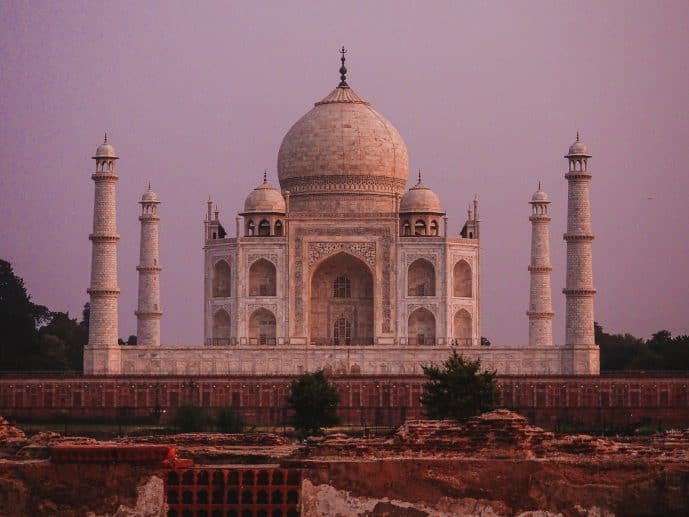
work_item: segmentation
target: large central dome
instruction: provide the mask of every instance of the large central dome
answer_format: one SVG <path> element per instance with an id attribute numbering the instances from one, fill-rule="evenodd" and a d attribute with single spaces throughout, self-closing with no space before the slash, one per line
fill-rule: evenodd
<path id="1" fill-rule="evenodd" d="M 282 190 L 290 192 L 290 211 L 324 213 L 335 211 L 339 213 L 365 213 L 394 212 L 395 196 L 404 194 L 408 176 L 408 157 L 406 145 L 394 126 L 354 92 L 342 78 L 340 85 L 293 125 L 284 138 L 278 152 L 278 176 Z"/>

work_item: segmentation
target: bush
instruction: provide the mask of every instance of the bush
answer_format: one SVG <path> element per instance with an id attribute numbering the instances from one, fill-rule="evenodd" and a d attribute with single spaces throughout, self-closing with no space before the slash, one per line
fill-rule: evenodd
<path id="1" fill-rule="evenodd" d="M 203 408 L 191 405 L 188 405 L 179 407 L 173 420 L 173 425 L 181 432 L 196 432 L 204 430 L 208 423 L 208 416 Z"/>
<path id="2" fill-rule="evenodd" d="M 465 359 L 454 350 L 452 354 L 440 367 L 435 365 L 423 366 L 423 371 L 428 381 L 424 386 L 424 390 L 421 401 L 429 418 L 436 419 L 450 418 L 460 420 L 494 409 L 497 399 L 497 395 L 495 383 L 495 372 L 482 371 L 480 360 L 473 361 Z"/>
<path id="3" fill-rule="evenodd" d="M 322 370 L 311 373 L 306 373 L 291 383 L 291 392 L 287 400 L 289 408 L 294 412 L 292 423 L 299 436 L 307 436 L 311 434 L 320 434 L 322 427 L 335 425 L 339 422 L 336 413 L 339 396 L 334 385 L 330 383 Z"/>
<path id="4" fill-rule="evenodd" d="M 217 427 L 220 432 L 229 434 L 242 432 L 244 428 L 244 424 L 242 416 L 231 408 L 227 407 L 228 408 L 223 408 L 218 412 L 217 419 Z"/>

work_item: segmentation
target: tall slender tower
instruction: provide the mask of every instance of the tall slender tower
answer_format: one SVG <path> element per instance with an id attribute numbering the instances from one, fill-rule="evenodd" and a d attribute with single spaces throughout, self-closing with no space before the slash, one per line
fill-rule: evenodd
<path id="1" fill-rule="evenodd" d="M 96 170 L 92 175 L 95 185 L 95 194 L 93 220 L 93 230 L 89 238 L 92 244 L 91 278 L 88 293 L 90 297 L 89 341 L 84 353 L 84 374 L 118 374 L 121 370 L 120 346 L 118 344 L 118 300 L 120 291 L 117 284 L 117 243 L 119 239 L 116 226 L 116 184 L 118 177 L 115 168 L 117 157 L 114 147 L 108 143 L 106 134 L 104 141 L 97 149 L 95 154 Z"/>
<path id="2" fill-rule="evenodd" d="M 533 194 L 530 204 L 532 208 L 529 219 L 532 223 L 531 260 L 528 269 L 530 273 L 530 291 L 529 308 L 526 313 L 529 320 L 529 346 L 549 346 L 553 344 L 552 333 L 552 321 L 553 317 L 551 287 L 551 267 L 549 243 L 549 223 L 551 219 L 549 215 L 549 198 L 542 189 L 539 181 L 539 189 Z"/>
<path id="3" fill-rule="evenodd" d="M 160 203 L 156 194 L 152 190 L 149 182 L 148 190 L 144 193 L 140 202 L 142 209 L 139 219 L 141 223 L 140 246 L 140 262 L 136 269 L 139 273 L 138 306 L 136 313 L 137 319 L 137 345 L 160 346 L 160 321 L 162 314 L 160 306 L 160 274 L 161 268 L 159 262 L 159 222 L 158 207 Z"/>
<path id="4" fill-rule="evenodd" d="M 568 182 L 568 199 L 567 232 L 563 235 L 567 245 L 566 287 L 562 290 L 566 297 L 566 327 L 565 346 L 572 347 L 572 355 L 571 374 L 599 374 L 599 355 L 594 336 L 594 310 L 593 299 L 596 291 L 593 286 L 592 259 L 591 249 L 594 236 L 591 226 L 589 191 L 589 184 L 592 176 L 588 169 L 588 162 L 591 157 L 585 145 L 581 142 L 577 133 L 576 141 L 570 146 L 568 154 L 564 156 L 568 161 L 568 172 L 564 175 Z"/>

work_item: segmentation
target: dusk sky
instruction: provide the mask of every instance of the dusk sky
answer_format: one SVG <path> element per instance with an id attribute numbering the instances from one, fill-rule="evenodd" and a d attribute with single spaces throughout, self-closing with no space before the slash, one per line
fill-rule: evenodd
<path id="1" fill-rule="evenodd" d="M 209 193 L 218 204 L 222 223 L 234 237 L 234 220 L 248 193 L 261 181 L 264 168 L 275 186 L 279 143 L 292 124 L 338 84 L 339 46 L 348 47 L 348 84 L 396 126 L 410 150 L 410 187 L 419 167 L 447 210 L 452 235 L 458 235 L 475 192 L 481 201 L 481 332 L 496 344 L 526 344 L 530 231 L 528 202 L 539 180 L 552 199 L 551 245 L 553 269 L 554 340 L 564 342 L 564 306 L 566 194 L 565 155 L 578 129 L 594 158 L 590 161 L 596 320 L 607 330 L 646 337 L 663 328 L 680 335 L 689 333 L 689 11 L 688 1 L 354 2 L 56 2 L 3 0 L 0 4 L 0 258 L 11 261 L 35 302 L 79 317 L 89 282 L 93 198 L 92 157 L 106 130 L 120 157 L 118 191 L 120 337 L 135 333 L 140 198 L 150 180 L 161 201 L 161 256 L 162 342 L 170 345 L 202 342 L 203 251 L 202 222 Z"/>

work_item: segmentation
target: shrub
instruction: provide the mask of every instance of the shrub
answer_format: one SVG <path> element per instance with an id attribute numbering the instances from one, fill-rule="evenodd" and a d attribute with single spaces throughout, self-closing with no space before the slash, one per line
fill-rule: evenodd
<path id="1" fill-rule="evenodd" d="M 217 426 L 219 431 L 223 433 L 241 433 L 244 428 L 243 416 L 231 408 L 227 407 L 220 410 L 217 415 Z"/>
<path id="2" fill-rule="evenodd" d="M 179 407 L 173 420 L 174 426 L 181 432 L 196 432 L 204 430 L 206 428 L 208 421 L 208 417 L 204 409 L 200 407 L 192 405 L 188 405 Z"/>

